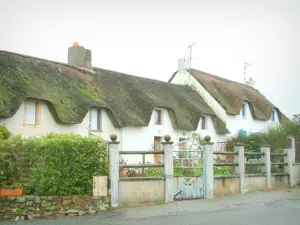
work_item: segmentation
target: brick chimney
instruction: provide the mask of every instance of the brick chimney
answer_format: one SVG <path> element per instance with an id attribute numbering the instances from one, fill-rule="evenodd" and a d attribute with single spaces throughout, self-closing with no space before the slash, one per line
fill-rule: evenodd
<path id="1" fill-rule="evenodd" d="M 69 47 L 68 50 L 68 64 L 77 66 L 83 68 L 88 69 L 92 69 L 92 57 L 91 50 L 85 48 L 81 46 L 79 46 L 78 42 L 74 42 L 72 47 Z"/>

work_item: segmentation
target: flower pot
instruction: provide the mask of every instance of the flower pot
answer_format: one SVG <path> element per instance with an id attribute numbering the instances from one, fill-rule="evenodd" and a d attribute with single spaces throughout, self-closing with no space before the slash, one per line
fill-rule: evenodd
<path id="1" fill-rule="evenodd" d="M 23 194 L 23 189 L 0 189 L 0 195 L 3 196 L 22 196 Z"/>

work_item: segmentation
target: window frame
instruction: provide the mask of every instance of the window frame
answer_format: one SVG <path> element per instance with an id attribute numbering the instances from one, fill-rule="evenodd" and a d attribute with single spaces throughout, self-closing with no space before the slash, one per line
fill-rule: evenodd
<path id="1" fill-rule="evenodd" d="M 41 124 L 41 111 L 40 102 L 38 100 L 32 99 L 26 99 L 24 103 L 24 119 L 23 123 L 24 127 L 33 127 L 35 128 L 40 126 Z M 29 102 L 35 103 L 35 122 L 32 124 L 28 124 L 28 116 L 27 114 L 29 110 L 28 111 L 28 106 Z"/>
<path id="2" fill-rule="evenodd" d="M 247 104 L 245 103 L 246 102 L 242 103 L 241 111 L 241 115 L 243 118 L 247 118 L 247 112 L 246 114 Z"/>
<path id="3" fill-rule="evenodd" d="M 92 107 L 90 110 L 90 114 L 89 112 L 90 116 L 89 123 L 90 123 L 89 127 L 91 132 L 102 132 L 102 113 L 100 108 Z M 92 129 L 92 110 L 96 110 L 97 112 L 97 129 Z"/>
<path id="4" fill-rule="evenodd" d="M 157 125 L 162 125 L 162 110 L 158 109 L 155 109 L 154 112 L 154 124 Z M 156 113 L 158 113 L 158 121 L 156 121 L 155 116 L 156 118 Z"/>
<path id="5" fill-rule="evenodd" d="M 200 129 L 202 130 L 206 130 L 207 129 L 206 122 L 206 116 L 202 115 L 204 116 L 200 116 Z"/>
<path id="6" fill-rule="evenodd" d="M 272 109 L 271 116 L 271 122 L 275 123 L 276 121 L 276 113 L 275 109 Z"/>

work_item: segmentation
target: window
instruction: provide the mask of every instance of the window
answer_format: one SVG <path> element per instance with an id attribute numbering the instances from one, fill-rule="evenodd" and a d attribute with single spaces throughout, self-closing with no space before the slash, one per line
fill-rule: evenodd
<path id="1" fill-rule="evenodd" d="M 244 117 L 246 117 L 246 107 L 247 107 L 246 103 L 244 103 L 242 104 L 241 115 Z"/>
<path id="2" fill-rule="evenodd" d="M 200 124 L 201 130 L 205 130 L 206 128 L 206 117 L 205 116 L 201 116 L 200 119 Z"/>
<path id="3" fill-rule="evenodd" d="M 39 123 L 39 106 L 37 101 L 33 100 L 26 100 L 25 111 L 25 125 L 38 125 Z"/>
<path id="4" fill-rule="evenodd" d="M 157 125 L 161 125 L 161 110 L 155 110 L 154 113 L 154 123 Z"/>
<path id="5" fill-rule="evenodd" d="M 90 113 L 90 129 L 96 131 L 101 131 L 101 110 L 96 108 L 91 108 Z"/>
<path id="6" fill-rule="evenodd" d="M 275 114 L 277 112 L 273 109 L 272 108 L 271 117 L 271 121 L 274 122 L 275 122 Z"/>

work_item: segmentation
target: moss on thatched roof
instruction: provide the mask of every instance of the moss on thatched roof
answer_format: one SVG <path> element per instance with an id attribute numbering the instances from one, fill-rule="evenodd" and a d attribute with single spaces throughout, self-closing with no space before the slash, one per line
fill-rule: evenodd
<path id="1" fill-rule="evenodd" d="M 272 109 L 276 109 L 278 113 L 280 120 L 285 121 L 289 119 L 262 94 L 257 90 L 252 87 L 230 80 L 200 71 L 195 69 L 191 69 L 191 75 L 204 87 L 221 106 L 225 109 L 228 114 L 235 115 L 239 115 L 243 101 L 249 104 L 253 118 L 260 120 L 270 120 L 271 114 Z"/>
<path id="2" fill-rule="evenodd" d="M 95 106 L 107 109 L 110 117 L 116 127 L 133 126 L 147 126 L 150 120 L 151 114 L 154 108 L 158 107 L 167 108 L 171 117 L 174 127 L 183 130 L 196 130 L 199 121 L 200 115 L 214 115 L 212 110 L 198 94 L 191 88 L 187 86 L 173 84 L 134 76 L 112 71 L 97 68 L 93 68 L 95 73 L 91 73 L 69 65 L 3 51 L 0 51 L 0 91 L 1 95 L 0 100 L 0 117 L 11 117 L 16 112 L 23 101 L 27 98 L 41 99 L 46 101 L 57 122 L 72 124 L 73 123 L 80 123 L 84 118 L 90 107 Z M 220 133 L 227 130 L 217 117 L 218 123 L 216 130 Z"/>

